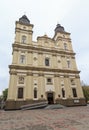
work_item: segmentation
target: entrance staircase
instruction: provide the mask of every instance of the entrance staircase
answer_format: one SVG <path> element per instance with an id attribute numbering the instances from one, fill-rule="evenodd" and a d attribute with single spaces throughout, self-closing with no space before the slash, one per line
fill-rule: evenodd
<path id="1" fill-rule="evenodd" d="M 45 108 L 48 104 L 48 102 L 39 102 L 41 103 L 36 103 L 24 105 L 19 108 L 22 110 L 26 110 L 39 109 Z"/>

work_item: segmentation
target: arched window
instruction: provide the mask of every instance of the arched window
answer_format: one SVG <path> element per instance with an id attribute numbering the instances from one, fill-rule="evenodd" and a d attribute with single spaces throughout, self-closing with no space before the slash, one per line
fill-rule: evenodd
<path id="1" fill-rule="evenodd" d="M 22 37 L 22 43 L 26 43 L 26 36 L 24 34 Z"/>
<path id="2" fill-rule="evenodd" d="M 25 63 L 25 55 L 20 55 L 20 63 L 23 64 Z"/>
<path id="3" fill-rule="evenodd" d="M 67 67 L 70 68 L 70 60 L 67 60 Z"/>
<path id="4" fill-rule="evenodd" d="M 65 91 L 63 87 L 62 90 L 62 97 L 65 98 Z"/>
<path id="5" fill-rule="evenodd" d="M 68 44 L 64 43 L 64 50 L 67 50 L 67 45 Z"/>
<path id="6" fill-rule="evenodd" d="M 71 68 L 71 62 L 69 57 L 67 57 L 67 68 Z"/>
<path id="7" fill-rule="evenodd" d="M 37 98 L 37 88 L 34 88 L 34 98 Z"/>
<path id="8" fill-rule="evenodd" d="M 49 58 L 45 58 L 45 65 L 47 66 L 51 65 L 49 63 Z"/>
<path id="9" fill-rule="evenodd" d="M 18 89 L 18 98 L 23 98 L 23 88 L 21 87 L 19 88 Z"/>
<path id="10" fill-rule="evenodd" d="M 77 97 L 77 93 L 76 88 L 72 88 L 73 97 Z"/>

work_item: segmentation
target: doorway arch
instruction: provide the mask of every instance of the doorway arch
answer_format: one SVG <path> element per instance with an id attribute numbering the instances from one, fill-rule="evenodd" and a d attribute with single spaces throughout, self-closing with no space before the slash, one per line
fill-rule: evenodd
<path id="1" fill-rule="evenodd" d="M 48 92 L 47 95 L 48 104 L 54 104 L 54 93 L 52 92 Z"/>

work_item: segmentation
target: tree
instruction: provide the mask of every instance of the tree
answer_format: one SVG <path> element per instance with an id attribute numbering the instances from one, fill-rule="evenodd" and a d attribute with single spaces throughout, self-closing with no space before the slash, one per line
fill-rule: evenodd
<path id="1" fill-rule="evenodd" d="M 82 87 L 83 89 L 84 96 L 86 99 L 86 101 L 89 101 L 89 86 L 84 86 Z"/>
<path id="2" fill-rule="evenodd" d="M 1 96 L 0 94 L 0 104 L 3 98 L 2 94 Z"/>
<path id="3" fill-rule="evenodd" d="M 8 93 L 8 88 L 7 88 L 3 91 L 3 95 L 1 96 L 3 96 L 3 100 L 6 101 Z"/>

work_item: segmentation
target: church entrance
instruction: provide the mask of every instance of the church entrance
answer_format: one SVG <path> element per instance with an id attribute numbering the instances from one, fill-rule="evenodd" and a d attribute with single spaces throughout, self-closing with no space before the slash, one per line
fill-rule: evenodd
<path id="1" fill-rule="evenodd" d="M 48 104 L 54 104 L 54 100 L 53 93 L 47 93 L 47 96 Z"/>

